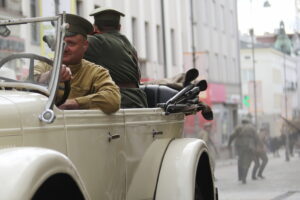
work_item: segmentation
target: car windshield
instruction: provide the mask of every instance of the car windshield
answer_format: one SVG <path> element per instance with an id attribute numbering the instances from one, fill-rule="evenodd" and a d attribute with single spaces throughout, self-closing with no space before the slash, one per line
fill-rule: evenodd
<path id="1" fill-rule="evenodd" d="M 58 18 L 49 18 L 49 20 L 44 19 L 40 20 L 30 20 L 26 21 L 26 19 L 12 20 L 17 24 L 2 24 L 10 20 L 3 20 L 0 26 L 0 87 L 22 87 L 26 88 L 31 87 L 36 87 L 42 90 L 48 91 L 49 87 L 49 81 L 52 75 L 51 71 L 54 55 L 54 50 L 56 47 L 56 19 Z M 46 80 L 40 82 L 40 75 L 45 72 L 37 69 L 41 65 L 47 65 L 47 68 L 50 72 Z"/>

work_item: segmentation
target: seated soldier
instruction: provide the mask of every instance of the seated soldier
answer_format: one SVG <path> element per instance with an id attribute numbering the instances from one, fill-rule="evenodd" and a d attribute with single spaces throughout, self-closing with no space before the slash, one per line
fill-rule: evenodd
<path id="1" fill-rule="evenodd" d="M 60 78 L 60 82 L 70 80 L 71 88 L 68 98 L 63 104 L 58 107 L 61 109 L 101 109 L 103 112 L 108 113 L 116 112 L 120 107 L 120 92 L 118 87 L 111 78 L 110 74 L 105 68 L 83 59 L 83 56 L 88 47 L 87 34 L 93 31 L 93 27 L 91 23 L 78 15 L 66 14 L 66 21 L 69 25 L 64 39 L 66 46 L 64 50 L 62 62 L 63 64 L 61 71 Z M 45 63 L 39 63 L 35 68 L 34 72 L 35 78 L 38 82 L 45 82 L 49 79 L 52 66 Z"/>
<path id="2" fill-rule="evenodd" d="M 100 65 L 108 69 L 113 79 L 120 88 L 121 96 L 121 108 L 140 108 L 147 107 L 147 101 L 146 94 L 139 87 L 141 74 L 139 68 L 137 52 L 133 46 L 126 37 L 126 36 L 120 33 L 120 17 L 125 15 L 117 10 L 109 8 L 101 7 L 93 11 L 89 16 L 94 16 L 94 29 L 95 31 L 93 35 L 88 35 L 89 46 L 83 58 Z"/>

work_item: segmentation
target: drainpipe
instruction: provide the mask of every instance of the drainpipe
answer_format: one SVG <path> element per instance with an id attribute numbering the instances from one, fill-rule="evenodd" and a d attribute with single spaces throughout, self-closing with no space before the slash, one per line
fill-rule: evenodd
<path id="1" fill-rule="evenodd" d="M 195 46 L 194 31 L 194 23 L 195 25 L 194 18 L 193 4 L 193 0 L 190 0 L 190 4 L 191 20 L 191 35 L 192 39 L 191 37 L 192 41 L 192 56 L 193 68 L 196 68 L 196 59 Z"/>
<path id="2" fill-rule="evenodd" d="M 166 34 L 165 25 L 165 13 L 164 4 L 164 0 L 161 0 L 161 9 L 162 31 L 162 38 L 163 42 L 162 40 L 163 48 L 163 58 L 164 72 L 164 76 L 166 77 L 168 76 L 167 71 L 167 64 L 166 47 L 166 41 L 165 32 Z"/>

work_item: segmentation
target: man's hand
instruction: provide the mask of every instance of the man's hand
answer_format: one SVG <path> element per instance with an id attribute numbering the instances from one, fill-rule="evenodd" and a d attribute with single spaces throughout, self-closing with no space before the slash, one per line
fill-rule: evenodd
<path id="1" fill-rule="evenodd" d="M 60 81 L 62 82 L 66 81 L 71 80 L 72 76 L 72 74 L 70 68 L 63 64 L 61 69 L 60 76 Z M 38 80 L 39 83 L 48 83 L 52 72 L 52 70 L 51 70 L 49 71 L 48 71 L 40 75 L 40 78 Z"/>
<path id="2" fill-rule="evenodd" d="M 65 103 L 59 106 L 59 109 L 66 110 L 79 109 L 80 107 L 76 100 L 74 99 L 69 99 L 65 101 Z"/>
<path id="3" fill-rule="evenodd" d="M 63 64 L 61 70 L 60 77 L 60 81 L 62 82 L 66 81 L 71 80 L 72 74 L 70 68 Z"/>
<path id="4" fill-rule="evenodd" d="M 44 73 L 42 73 L 38 79 L 38 82 L 41 83 L 48 83 L 52 72 L 52 70 L 48 71 Z"/>

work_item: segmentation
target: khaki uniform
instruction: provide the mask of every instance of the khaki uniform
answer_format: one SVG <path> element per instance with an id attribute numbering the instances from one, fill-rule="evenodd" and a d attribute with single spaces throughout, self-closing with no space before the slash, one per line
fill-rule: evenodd
<path id="1" fill-rule="evenodd" d="M 256 149 L 257 141 L 257 136 L 255 127 L 252 124 L 248 123 L 249 124 L 244 124 L 237 127 L 236 128 L 231 136 L 230 136 L 228 145 L 229 147 L 234 139 L 235 141 L 235 145 L 238 156 L 238 179 L 242 181 L 244 183 L 246 183 L 246 179 L 249 168 L 251 163 L 254 158 Z"/>
<path id="2" fill-rule="evenodd" d="M 71 90 L 68 99 L 75 99 L 80 106 L 81 109 L 101 109 L 103 112 L 108 113 L 116 112 L 120 106 L 120 94 L 118 86 L 113 82 L 110 76 L 108 71 L 102 67 L 88 61 L 82 59 L 81 63 L 77 65 L 72 65 L 68 66 L 71 70 L 72 74 L 71 85 Z M 34 73 L 36 78 L 41 74 L 48 71 L 53 67 L 43 63 L 39 63 L 35 68 Z"/>
<path id="3" fill-rule="evenodd" d="M 100 33 L 93 35 L 88 36 L 89 45 L 88 49 L 85 54 L 84 58 L 88 60 L 104 67 L 109 70 L 110 75 L 115 82 L 121 89 L 121 108 L 132 108 L 147 107 L 147 100 L 146 95 L 143 90 L 139 89 L 140 76 L 140 72 L 138 64 L 137 54 L 135 49 L 130 43 L 126 37 L 117 31 L 112 31 L 104 33 Z"/>
<path id="4" fill-rule="evenodd" d="M 255 164 L 252 171 L 252 178 L 256 178 L 256 175 L 261 178 L 263 178 L 263 172 L 268 162 L 267 150 L 265 144 L 265 132 L 261 131 L 258 136 L 257 141 L 256 151 L 255 153 L 256 155 L 254 160 L 254 164 Z M 257 171 L 258 169 L 258 173 L 257 175 Z"/>

